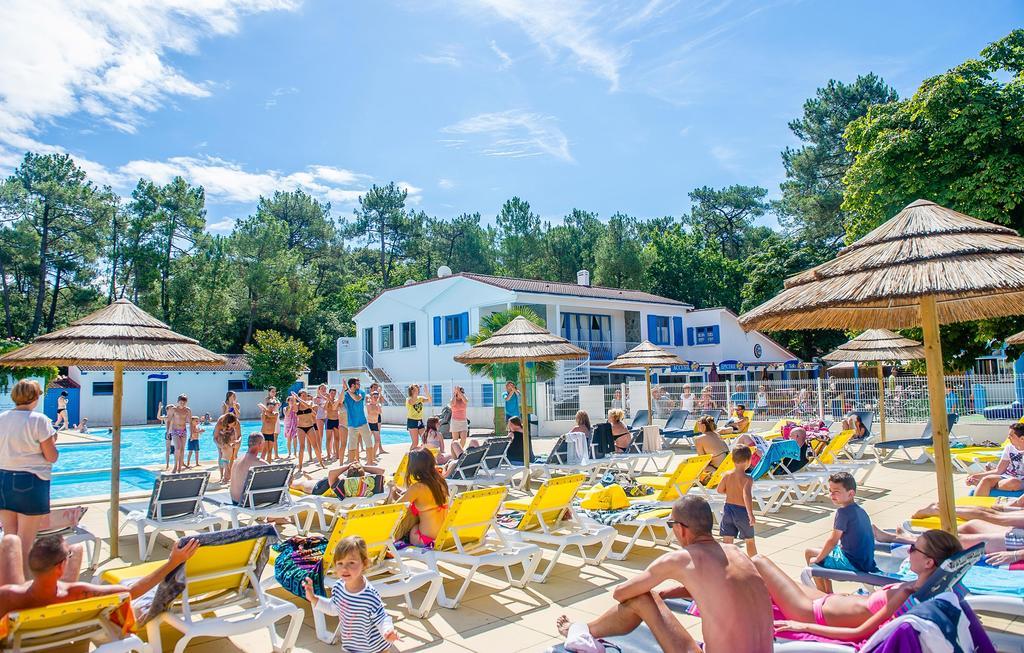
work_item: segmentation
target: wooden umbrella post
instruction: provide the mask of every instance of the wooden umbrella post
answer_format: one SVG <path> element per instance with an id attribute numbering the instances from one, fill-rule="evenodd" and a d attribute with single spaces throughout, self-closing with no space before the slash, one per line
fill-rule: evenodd
<path id="1" fill-rule="evenodd" d="M 880 438 L 882 442 L 886 441 L 886 429 L 885 398 L 884 374 L 882 361 L 877 361 L 877 370 L 879 389 L 879 410 L 880 432 Z"/>
<path id="2" fill-rule="evenodd" d="M 529 412 L 529 407 L 527 397 L 526 370 L 525 359 L 519 358 L 519 369 L 521 400 L 520 402 L 521 410 L 521 417 L 523 424 L 523 456 L 525 472 L 524 481 L 524 487 L 528 486 L 530 475 L 529 469 L 530 465 L 530 434 L 529 429 L 530 425 Z"/>
<path id="3" fill-rule="evenodd" d="M 647 394 L 648 419 L 648 423 L 653 423 L 653 419 L 652 396 L 651 392 L 650 367 L 645 367 L 646 394 Z"/>
<path id="4" fill-rule="evenodd" d="M 934 295 L 927 295 L 920 298 L 920 310 L 927 368 L 930 414 L 933 430 L 934 452 L 937 481 L 937 494 L 941 529 L 956 535 L 955 498 L 953 487 L 949 443 L 949 431 L 945 403 L 945 387 L 939 325 Z"/>
<path id="5" fill-rule="evenodd" d="M 123 371 L 124 364 L 120 362 L 114 362 L 114 369 L 112 419 L 112 429 L 111 488 L 111 502 L 109 514 L 110 538 L 111 558 L 119 558 L 119 494 L 121 425 L 122 419 Z"/>

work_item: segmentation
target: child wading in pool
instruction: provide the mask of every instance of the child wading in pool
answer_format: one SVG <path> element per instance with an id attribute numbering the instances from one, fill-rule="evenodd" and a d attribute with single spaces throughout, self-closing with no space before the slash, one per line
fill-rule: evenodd
<path id="1" fill-rule="evenodd" d="M 188 431 L 192 415 L 191 409 L 187 406 L 188 398 L 186 394 L 180 394 L 176 404 L 167 407 L 166 430 L 166 438 L 171 441 L 174 454 L 173 474 L 181 472 L 184 466 L 184 460 Z"/>
<path id="2" fill-rule="evenodd" d="M 369 583 L 363 574 L 370 562 L 365 541 L 360 536 L 351 536 L 341 539 L 334 552 L 335 574 L 339 580 L 333 585 L 330 598 L 319 597 L 314 593 L 312 579 L 308 577 L 302 581 L 306 596 L 313 609 L 339 618 L 338 636 L 343 650 L 348 653 L 381 653 L 395 650 L 391 644 L 399 639 L 392 620 L 385 611 L 381 597 Z"/>

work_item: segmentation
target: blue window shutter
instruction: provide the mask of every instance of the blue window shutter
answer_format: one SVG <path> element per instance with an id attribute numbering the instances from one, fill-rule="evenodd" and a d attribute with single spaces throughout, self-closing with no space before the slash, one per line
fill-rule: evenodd
<path id="1" fill-rule="evenodd" d="M 674 346 L 682 346 L 683 342 L 683 319 L 679 316 L 672 317 L 673 326 Z"/>
<path id="2" fill-rule="evenodd" d="M 653 344 L 662 344 L 658 342 L 657 327 L 657 316 L 653 315 L 647 315 L 647 322 L 648 340 Z"/>
<path id="3" fill-rule="evenodd" d="M 468 339 L 469 321 L 469 316 L 468 312 L 464 312 L 459 315 L 460 321 L 460 342 L 464 342 Z"/>
<path id="4" fill-rule="evenodd" d="M 433 319 L 433 341 L 434 345 L 440 345 L 442 342 L 442 317 L 436 315 Z"/>
<path id="5" fill-rule="evenodd" d="M 720 344 L 720 338 L 719 325 L 714 325 L 710 328 L 712 329 L 712 334 L 711 342 L 715 344 Z"/>
<path id="6" fill-rule="evenodd" d="M 687 345 L 692 346 L 694 345 L 694 328 L 689 326 L 686 330 L 687 336 Z"/>

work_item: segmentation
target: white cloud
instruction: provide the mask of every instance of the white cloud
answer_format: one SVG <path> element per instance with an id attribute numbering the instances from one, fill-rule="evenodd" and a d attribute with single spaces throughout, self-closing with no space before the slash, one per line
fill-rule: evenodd
<path id="1" fill-rule="evenodd" d="M 687 125 L 679 130 L 679 135 L 682 137 L 686 137 L 689 133 L 691 131 L 692 125 Z"/>
<path id="2" fill-rule="evenodd" d="M 231 231 L 236 223 L 236 219 L 229 217 L 207 225 L 207 230 L 217 233 L 227 233 Z"/>
<path id="3" fill-rule="evenodd" d="M 417 59 L 428 64 L 439 65 L 445 65 L 457 68 L 462 66 L 462 61 L 458 51 L 455 47 L 447 46 L 433 54 L 422 54 L 418 55 Z"/>
<path id="4" fill-rule="evenodd" d="M 513 61 L 510 55 L 499 47 L 495 40 L 490 40 L 490 49 L 492 50 L 502 63 L 499 67 L 499 69 L 507 69 L 512 65 Z"/>
<path id="5" fill-rule="evenodd" d="M 422 188 L 416 186 L 406 181 L 399 181 L 395 183 L 399 189 L 406 191 L 408 195 L 408 199 L 411 203 L 418 204 L 422 198 Z"/>
<path id="6" fill-rule="evenodd" d="M 264 104 L 265 109 L 269 109 L 277 105 L 279 100 L 282 96 L 291 95 L 299 93 L 299 89 L 295 87 L 281 87 L 274 90 Z"/>
<path id="7" fill-rule="evenodd" d="M 552 57 L 559 51 L 568 51 L 582 67 L 609 81 L 612 91 L 619 89 L 620 70 L 626 60 L 626 50 L 608 43 L 599 34 L 599 27 L 596 23 L 596 12 L 588 9 L 584 0 L 562 0 L 558 2 L 547 0 L 466 0 L 476 6 L 483 6 L 504 19 L 515 23 L 540 47 Z"/>
<path id="8" fill-rule="evenodd" d="M 449 190 L 455 187 L 455 183 L 453 180 L 445 178 L 440 178 L 437 183 L 438 187 L 445 190 Z"/>
<path id="9" fill-rule="evenodd" d="M 476 115 L 444 128 L 442 131 L 449 134 L 470 135 L 480 135 L 488 137 L 480 152 L 488 156 L 518 158 L 548 155 L 567 162 L 573 162 L 567 138 L 558 126 L 554 117 L 520 110 L 509 110 L 504 112 L 484 113 Z"/>
<path id="10" fill-rule="evenodd" d="M 200 98 L 210 95 L 212 83 L 202 80 L 190 80 L 165 60 L 170 52 L 194 54 L 202 37 L 235 34 L 244 15 L 268 11 L 296 9 L 300 0 L 153 0 L 142 4 L 134 0 L 7 0 L 0 11 L 0 141 L 19 150 L 18 139 L 39 131 L 45 124 L 81 112 L 123 132 L 135 133 L 145 113 L 166 106 L 178 98 Z"/>
<path id="11" fill-rule="evenodd" d="M 739 152 L 735 149 L 731 147 L 723 145 L 716 145 L 711 148 L 709 153 L 716 162 L 724 169 L 734 173 L 742 171 L 739 161 Z"/>

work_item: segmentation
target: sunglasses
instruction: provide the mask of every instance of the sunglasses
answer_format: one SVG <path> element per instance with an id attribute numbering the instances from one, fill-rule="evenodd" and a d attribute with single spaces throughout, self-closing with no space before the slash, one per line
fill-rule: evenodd
<path id="1" fill-rule="evenodd" d="M 913 543 L 909 545 L 909 553 L 917 552 L 930 559 L 935 560 L 935 558 L 929 554 L 919 547 L 915 546 L 917 545 Z"/>
<path id="2" fill-rule="evenodd" d="M 677 524 L 685 528 L 687 528 L 686 524 L 680 521 L 676 520 L 667 520 L 666 523 L 669 527 L 671 530 Z"/>

